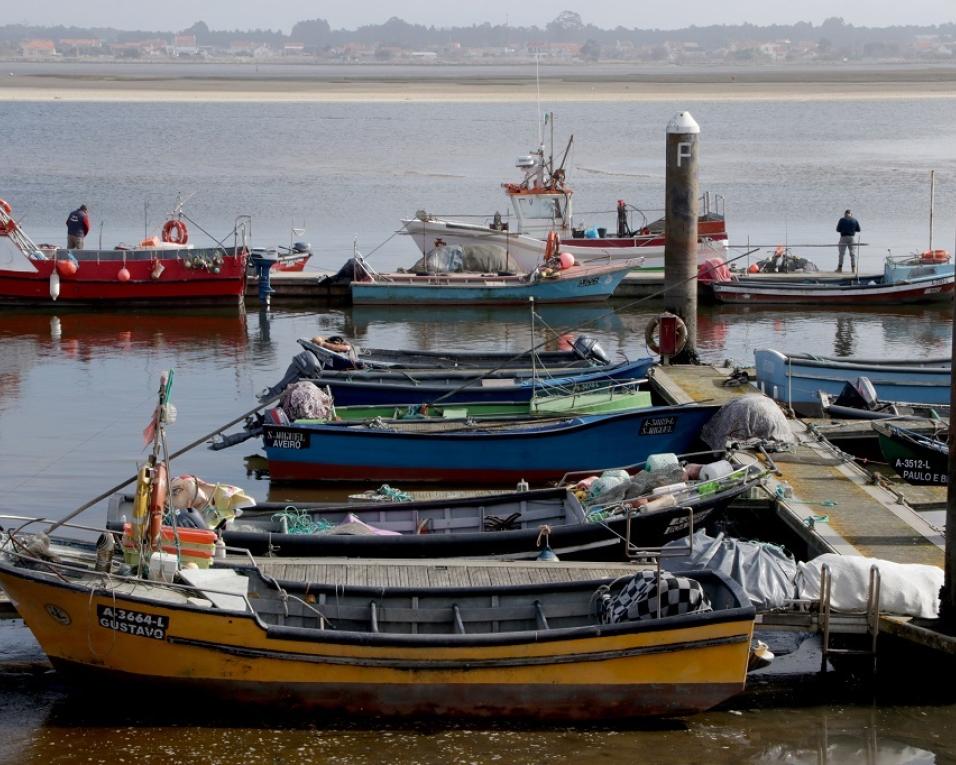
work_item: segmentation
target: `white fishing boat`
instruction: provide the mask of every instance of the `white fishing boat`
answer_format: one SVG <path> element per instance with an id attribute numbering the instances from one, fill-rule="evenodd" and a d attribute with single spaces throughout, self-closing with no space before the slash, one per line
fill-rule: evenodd
<path id="1" fill-rule="evenodd" d="M 404 233 L 412 237 L 424 255 L 429 256 L 437 250 L 460 248 L 465 261 L 508 263 L 519 272 L 531 272 L 546 260 L 549 233 L 555 232 L 559 240 L 560 251 L 569 253 L 583 263 L 595 259 L 627 260 L 641 258 L 640 269 L 663 269 L 665 236 L 664 219 L 649 221 L 641 211 L 621 200 L 617 202 L 615 228 L 576 227 L 573 220 L 572 189 L 565 182 L 565 164 L 573 139 L 572 135 L 560 164 L 556 167 L 553 154 L 546 156 L 543 141 L 531 153 L 518 159 L 515 165 L 523 175 L 518 182 L 503 183 L 502 188 L 510 204 L 511 216 L 505 221 L 498 212 L 485 223 L 472 223 L 441 218 L 420 209 L 414 218 L 403 221 Z M 705 193 L 702 198 L 698 227 L 701 261 L 724 256 L 728 244 L 722 198 Z"/>

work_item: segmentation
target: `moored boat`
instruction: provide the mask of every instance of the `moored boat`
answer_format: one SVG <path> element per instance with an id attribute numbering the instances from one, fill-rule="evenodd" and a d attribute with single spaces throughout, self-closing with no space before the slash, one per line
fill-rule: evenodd
<path id="1" fill-rule="evenodd" d="M 534 350 L 522 352 L 494 351 L 442 351 L 391 349 L 359 347 L 341 336 L 301 338 L 297 341 L 303 348 L 315 355 L 325 369 L 331 370 L 400 368 L 405 369 L 531 369 L 536 367 L 545 370 L 600 367 L 611 364 L 607 354 L 594 338 L 582 334 L 567 340 L 569 350 L 550 351 Z"/>
<path id="2" fill-rule="evenodd" d="M 932 303 L 952 300 L 954 288 L 954 268 L 947 253 L 937 250 L 920 255 L 886 259 L 883 274 L 839 279 L 808 278 L 783 281 L 763 278 L 742 278 L 721 282 L 715 281 L 710 284 L 715 299 L 720 302 L 754 305 L 890 305 Z"/>
<path id="3" fill-rule="evenodd" d="M 278 582 L 252 569 L 157 569 L 153 580 L 97 570 L 96 555 L 72 555 L 66 562 L 49 556 L 20 528 L 0 546 L 0 582 L 58 672 L 81 688 L 101 687 L 104 682 L 120 681 L 144 702 L 169 698 L 274 704 L 289 712 L 304 709 L 354 715 L 473 717 L 567 721 L 681 715 L 704 710 L 744 689 L 755 612 L 737 585 L 721 573 L 706 571 L 671 574 L 639 571 L 622 579 L 492 587 L 390 588 Z M 669 599 L 659 611 L 650 600 L 666 587 Z"/>
<path id="4" fill-rule="evenodd" d="M 884 421 L 872 423 L 873 430 L 877 431 L 880 450 L 890 465 L 899 476 L 909 483 L 917 485 L 948 485 L 949 467 L 949 444 L 939 438 L 929 434 L 919 433 L 894 423 Z"/>
<path id="5" fill-rule="evenodd" d="M 259 400 L 267 401 L 278 395 L 292 383 L 303 379 L 329 389 L 337 405 L 415 405 L 440 401 L 445 404 L 464 402 L 515 402 L 528 401 L 535 396 L 572 394 L 592 389 L 600 389 L 614 383 L 643 379 L 656 360 L 648 357 L 605 366 L 561 369 L 551 376 L 532 368 L 496 369 L 392 369 L 324 370 L 322 361 L 307 348 L 295 356 L 282 379 L 262 392 Z"/>
<path id="6" fill-rule="evenodd" d="M 366 270 L 364 279 L 352 281 L 350 286 L 353 305 L 381 304 L 394 305 L 525 305 L 531 300 L 537 303 L 577 303 L 602 301 L 610 297 L 627 274 L 641 264 L 635 260 L 625 260 L 612 263 L 603 262 L 539 268 L 523 274 L 439 273 L 376 273 Z"/>
<path id="7" fill-rule="evenodd" d="M 191 306 L 243 302 L 246 277 L 248 221 L 237 219 L 233 246 L 195 247 L 189 243 L 185 220 L 175 216 L 166 223 L 161 237 L 150 237 L 131 247 L 122 246 L 111 250 L 96 249 L 68 250 L 34 243 L 4 207 L 0 204 L 0 241 L 9 240 L 23 257 L 22 268 L 0 268 L 0 302 L 29 305 L 75 304 L 80 305 L 137 305 L 141 306 L 180 305 L 187 300 Z"/>
<path id="8" fill-rule="evenodd" d="M 761 391 L 778 401 L 786 403 L 798 412 L 816 415 L 821 410 L 819 391 L 838 396 L 846 383 L 865 376 L 872 384 L 879 399 L 887 401 L 903 401 L 933 405 L 950 403 L 951 362 L 949 358 L 909 360 L 876 360 L 831 358 L 809 354 L 787 354 L 771 349 L 754 350 L 757 384 Z"/>
<path id="9" fill-rule="evenodd" d="M 536 481 L 554 480 L 569 472 L 604 469 L 608 465 L 635 464 L 655 453 L 685 453 L 696 442 L 701 429 L 719 407 L 696 405 L 631 409 L 623 412 L 526 420 L 516 419 L 447 422 L 373 421 L 360 423 L 334 422 L 293 422 L 287 425 L 263 424 L 263 441 L 272 481 L 370 480 L 375 481 L 431 481 L 467 484 L 513 484 L 520 480 Z"/>
<path id="10" fill-rule="evenodd" d="M 421 211 L 413 218 L 402 221 L 405 233 L 412 237 L 425 256 L 440 248 L 460 248 L 467 259 L 474 253 L 481 259 L 495 252 L 506 262 L 513 262 L 522 272 L 530 272 L 547 260 L 548 234 L 554 232 L 560 240 L 560 250 L 584 262 L 600 256 L 614 261 L 641 258 L 638 269 L 662 269 L 664 265 L 665 228 L 663 219 L 649 222 L 644 214 L 622 201 L 617 202 L 615 228 L 609 237 L 607 227 L 576 228 L 573 221 L 572 204 L 573 191 L 565 182 L 564 160 L 556 167 L 553 156 L 546 157 L 543 142 L 535 151 L 518 159 L 516 166 L 523 175 L 518 183 L 503 183 L 502 187 L 512 209 L 511 219 L 503 222 L 497 213 L 488 225 L 443 219 Z M 702 260 L 725 255 L 727 236 L 722 197 L 705 194 L 698 223 L 700 246 L 699 256 Z"/>

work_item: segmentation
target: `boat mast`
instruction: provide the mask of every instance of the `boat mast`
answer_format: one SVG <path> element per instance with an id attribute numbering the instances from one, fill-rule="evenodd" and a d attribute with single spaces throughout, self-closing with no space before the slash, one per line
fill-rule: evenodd
<path id="1" fill-rule="evenodd" d="M 932 252 L 933 248 L 933 225 L 934 205 L 935 183 L 935 170 L 930 170 L 930 197 L 929 220 L 929 251 Z"/>

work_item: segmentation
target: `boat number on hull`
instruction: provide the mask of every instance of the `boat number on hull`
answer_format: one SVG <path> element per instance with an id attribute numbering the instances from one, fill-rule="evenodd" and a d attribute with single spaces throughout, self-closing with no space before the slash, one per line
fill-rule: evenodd
<path id="1" fill-rule="evenodd" d="M 897 458 L 894 462 L 894 466 L 897 471 L 905 480 L 938 485 L 946 485 L 948 481 L 948 474 L 934 472 L 929 460 L 914 458 Z"/>
<path id="2" fill-rule="evenodd" d="M 144 637 L 160 640 L 165 640 L 170 620 L 164 616 L 150 613 L 119 608 L 108 605 L 97 605 L 97 620 L 101 627 L 133 636 Z"/>
<path id="3" fill-rule="evenodd" d="M 265 438 L 267 447 L 279 449 L 286 449 L 297 450 L 308 449 L 310 445 L 310 434 L 306 432 L 283 429 L 278 429 L 270 428 L 265 431 Z"/>
<path id="4" fill-rule="evenodd" d="M 580 279 L 578 283 L 580 287 L 585 287 L 597 285 L 599 282 L 599 277 L 588 277 Z"/>
<path id="5" fill-rule="evenodd" d="M 647 417 L 642 420 L 640 430 L 640 435 L 657 435 L 673 433 L 678 419 L 676 416 L 661 416 L 659 417 Z"/>

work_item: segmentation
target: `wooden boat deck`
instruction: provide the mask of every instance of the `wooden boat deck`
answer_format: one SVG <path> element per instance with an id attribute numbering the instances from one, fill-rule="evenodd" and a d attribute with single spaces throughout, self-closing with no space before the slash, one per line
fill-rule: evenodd
<path id="1" fill-rule="evenodd" d="M 440 588 L 505 586 L 538 583 L 557 583 L 631 576 L 638 570 L 633 564 L 617 563 L 469 560 L 374 560 L 331 558 L 318 559 L 312 558 L 260 558 L 257 562 L 263 572 L 279 580 L 320 582 L 345 587 L 351 586 Z"/>

